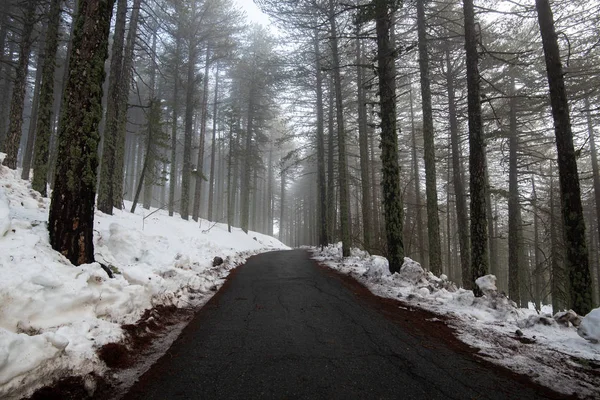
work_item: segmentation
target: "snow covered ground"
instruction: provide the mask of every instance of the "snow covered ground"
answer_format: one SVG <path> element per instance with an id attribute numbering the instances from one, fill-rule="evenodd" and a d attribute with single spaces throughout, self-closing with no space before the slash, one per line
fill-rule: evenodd
<path id="1" fill-rule="evenodd" d="M 495 289 L 495 277 L 489 275 L 479 279 L 478 283 L 485 295 L 477 299 L 472 291 L 459 288 L 445 276 L 437 277 L 423 270 L 417 262 L 406 258 L 400 273 L 390 275 L 387 261 L 384 257 L 371 256 L 360 250 L 352 249 L 351 257 L 341 258 L 341 244 L 329 246 L 322 251 L 314 250 L 314 258 L 331 268 L 355 278 L 378 296 L 400 300 L 409 306 L 420 307 L 448 317 L 447 322 L 455 330 L 462 341 L 479 349 L 478 355 L 487 360 L 528 376 L 543 385 L 565 394 L 575 394 L 582 398 L 600 398 L 600 344 L 592 341 L 600 339 L 600 309 L 593 310 L 582 322 L 579 334 L 569 319 L 577 323 L 576 315 L 563 313 L 559 315 L 537 314 L 534 310 L 519 308 Z M 555 320 L 561 316 L 564 325 Z M 580 335 L 593 340 L 583 339 Z"/>
<path id="2" fill-rule="evenodd" d="M 70 375 L 102 374 L 106 368 L 95 352 L 104 344 L 121 341 L 124 334 L 120 325 L 136 322 L 146 309 L 159 305 L 198 306 L 206 302 L 221 285 L 231 269 L 242 263 L 251 255 L 270 250 L 288 248 L 274 238 L 253 232 L 246 234 L 237 228 L 229 234 L 226 225 L 182 220 L 179 216 L 169 217 L 166 211 L 145 210 L 141 208 L 134 214 L 116 210 L 114 217 L 97 212 L 95 216 L 95 244 L 96 260 L 112 267 L 115 277 L 111 280 L 98 263 L 75 267 L 64 257 L 50 248 L 47 230 L 49 200 L 31 189 L 28 183 L 18 178 L 21 174 L 0 165 L 0 399 L 11 399 L 30 394 L 36 388 L 50 383 L 57 378 Z M 215 256 L 223 257 L 225 263 L 214 268 L 212 263 Z"/>

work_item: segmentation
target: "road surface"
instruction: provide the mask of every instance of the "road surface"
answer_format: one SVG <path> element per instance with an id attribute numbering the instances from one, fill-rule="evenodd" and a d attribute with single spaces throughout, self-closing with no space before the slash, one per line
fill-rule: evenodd
<path id="1" fill-rule="evenodd" d="M 124 399 L 440 399 L 521 399 L 560 398 L 555 393 L 535 385 L 525 379 L 480 360 L 446 337 L 450 330 L 440 321 L 425 322 L 426 314 L 400 308 L 400 303 L 378 299 L 340 277 L 315 263 L 305 251 L 295 250 L 286 252 L 272 252 L 253 257 L 233 274 L 221 290 L 195 317 L 170 349 L 132 388 Z"/>

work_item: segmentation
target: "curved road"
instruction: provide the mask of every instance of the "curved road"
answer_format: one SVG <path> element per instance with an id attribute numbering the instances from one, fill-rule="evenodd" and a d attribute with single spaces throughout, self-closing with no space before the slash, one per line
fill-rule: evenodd
<path id="1" fill-rule="evenodd" d="M 285 252 L 272 252 L 253 257 L 246 264 L 235 271 L 221 290 L 196 316 L 169 350 L 132 388 L 124 399 L 314 399 L 519 399 L 560 398 L 557 394 L 537 386 L 524 379 L 477 359 L 466 351 L 441 338 L 440 331 L 448 329 L 439 322 L 425 322 L 421 316 L 418 321 L 394 302 L 369 299 L 338 276 L 318 266 L 305 251 L 296 250 Z"/>

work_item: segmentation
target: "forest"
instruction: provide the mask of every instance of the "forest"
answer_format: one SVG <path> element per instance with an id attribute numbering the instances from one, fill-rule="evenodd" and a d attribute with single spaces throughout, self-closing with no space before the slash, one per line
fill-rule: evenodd
<path id="1" fill-rule="evenodd" d="M 94 212 L 112 214 L 114 209 L 166 209 L 175 218 L 215 221 L 277 237 L 289 246 L 324 246 L 342 241 L 344 256 L 354 247 L 387 257 L 391 271 L 398 271 L 406 256 L 474 291 L 474 279 L 489 273 L 497 276 L 499 289 L 521 306 L 551 304 L 555 310 L 572 309 L 583 315 L 600 304 L 600 173 L 595 138 L 600 126 L 600 9 L 599 1 L 524 0 L 254 0 L 271 24 L 251 23 L 235 0 L 0 0 L 0 151 L 7 154 L 4 164 L 31 182 L 32 189 L 52 198 L 48 228 L 52 245 L 76 265 L 93 262 Z"/>

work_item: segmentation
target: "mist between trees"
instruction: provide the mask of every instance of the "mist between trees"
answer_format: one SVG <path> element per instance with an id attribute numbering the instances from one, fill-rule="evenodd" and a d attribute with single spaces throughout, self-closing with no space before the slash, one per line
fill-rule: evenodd
<path id="1" fill-rule="evenodd" d="M 600 179 L 596 141 L 600 119 L 600 3 L 596 1 L 524 1 L 255 0 L 273 26 L 250 24 L 232 0 L 2 0 L 0 10 L 0 151 L 8 154 L 4 163 L 32 181 L 32 188 L 52 197 L 49 230 L 52 245 L 76 265 L 93 261 L 93 218 L 95 209 L 109 214 L 125 207 L 166 208 L 174 218 L 214 221 L 275 236 L 291 246 L 320 245 L 342 241 L 344 256 L 355 246 L 387 257 L 392 271 L 399 270 L 406 255 L 472 290 L 474 279 L 490 272 L 498 277 L 498 287 L 520 305 L 551 303 L 555 310 L 571 308 L 583 315 L 600 302 Z"/>

